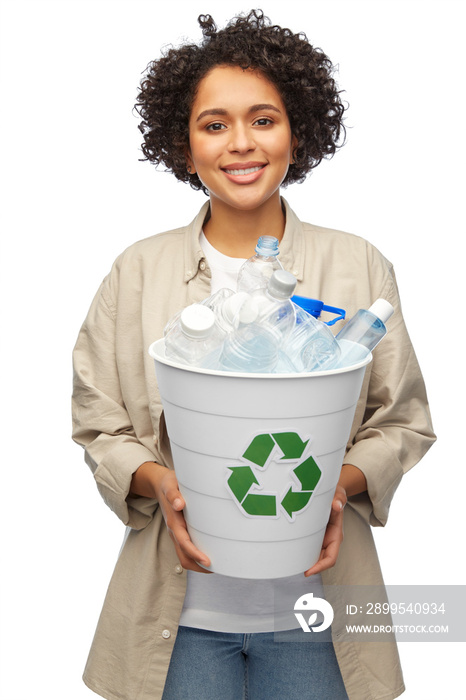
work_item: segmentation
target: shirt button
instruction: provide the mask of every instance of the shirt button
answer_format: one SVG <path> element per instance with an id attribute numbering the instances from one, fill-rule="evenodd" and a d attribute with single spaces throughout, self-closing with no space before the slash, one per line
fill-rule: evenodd
<path id="1" fill-rule="evenodd" d="M 167 629 L 165 629 L 164 631 L 163 629 L 162 636 L 165 640 L 166 639 L 170 638 L 171 634 L 169 630 Z"/>
<path id="2" fill-rule="evenodd" d="M 181 574 L 183 572 L 183 568 L 180 563 L 175 566 L 175 571 L 177 574 Z"/>
<path id="3" fill-rule="evenodd" d="M 203 272 L 206 268 L 206 264 L 204 260 L 201 260 L 199 264 L 199 267 Z"/>
<path id="4" fill-rule="evenodd" d="M 298 270 L 294 270 L 293 272 L 294 276 L 298 276 Z"/>

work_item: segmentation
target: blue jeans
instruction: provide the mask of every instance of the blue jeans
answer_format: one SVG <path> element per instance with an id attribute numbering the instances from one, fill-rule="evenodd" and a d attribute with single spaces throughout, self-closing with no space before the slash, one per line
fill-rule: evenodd
<path id="1" fill-rule="evenodd" d="M 347 700 L 347 696 L 331 642 L 304 642 L 302 629 L 288 632 L 296 641 L 274 641 L 274 633 L 254 633 L 250 634 L 217 632 L 180 626 L 170 664 L 162 700 L 284 700 Z"/>

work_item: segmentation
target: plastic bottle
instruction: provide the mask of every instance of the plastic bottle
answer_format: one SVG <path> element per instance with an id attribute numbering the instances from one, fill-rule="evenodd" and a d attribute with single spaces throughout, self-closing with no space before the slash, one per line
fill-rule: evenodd
<path id="1" fill-rule="evenodd" d="M 259 289 L 251 293 L 252 302 L 257 305 L 258 311 L 257 322 L 270 331 L 276 338 L 279 345 L 283 344 L 295 325 L 296 321 L 296 305 L 292 303 L 290 299 L 295 289 L 297 281 L 294 275 L 284 270 L 278 270 L 273 272 L 266 289 Z"/>
<path id="2" fill-rule="evenodd" d="M 165 354 L 169 358 L 185 364 L 203 367 L 208 367 L 215 363 L 220 353 L 223 336 L 220 332 L 215 322 L 215 313 L 209 308 L 201 304 L 193 304 L 183 309 L 178 319 L 173 321 L 167 325 L 165 336 Z"/>
<path id="3" fill-rule="evenodd" d="M 239 292 L 235 293 L 228 289 L 222 289 L 201 303 L 212 309 L 215 315 L 217 324 L 222 332 L 226 334 L 237 328 L 242 324 L 246 324 L 255 321 L 258 313 L 257 307 L 249 294 L 245 292 Z"/>
<path id="4" fill-rule="evenodd" d="M 231 289 L 227 288 L 222 288 L 210 296 L 200 302 L 201 304 L 206 306 L 211 309 L 216 314 L 218 309 L 220 308 L 227 299 L 235 294 Z"/>
<path id="5" fill-rule="evenodd" d="M 341 352 L 339 344 L 326 324 L 318 320 L 299 306 L 295 305 L 296 323 L 283 348 L 283 352 L 287 354 L 296 371 L 303 372 L 326 370 L 335 367 L 339 361 Z"/>
<path id="6" fill-rule="evenodd" d="M 253 322 L 240 327 L 235 331 L 226 336 L 223 345 L 223 349 L 219 361 L 219 369 L 230 371 L 259 373 L 268 372 L 274 372 L 277 366 L 279 350 L 277 340 L 267 329 L 257 323 Z"/>
<path id="7" fill-rule="evenodd" d="M 237 281 L 237 291 L 241 291 L 250 292 L 256 289 L 265 289 L 274 271 L 283 269 L 277 257 L 279 253 L 278 239 L 271 236 L 261 236 L 258 240 L 255 250 L 255 255 L 248 259 L 242 266 L 239 271 Z"/>
<path id="8" fill-rule="evenodd" d="M 384 299 L 378 298 L 368 310 L 361 309 L 353 316 L 336 337 L 341 349 L 341 354 L 339 366 L 347 366 L 356 363 L 364 358 L 383 338 L 387 332 L 385 324 L 394 312 L 394 308 L 389 302 Z"/>

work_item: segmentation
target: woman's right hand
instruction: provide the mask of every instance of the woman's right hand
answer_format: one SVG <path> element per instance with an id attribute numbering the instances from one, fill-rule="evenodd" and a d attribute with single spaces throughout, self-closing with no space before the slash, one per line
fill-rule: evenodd
<path id="1" fill-rule="evenodd" d="M 152 491 L 160 506 L 168 531 L 173 542 L 180 562 L 184 569 L 205 573 L 211 573 L 202 567 L 210 566 L 210 559 L 194 545 L 190 538 L 184 516 L 182 512 L 186 505 L 178 486 L 178 482 L 174 471 L 154 462 L 142 464 L 134 474 L 131 488 L 131 492 L 141 495 L 149 495 L 148 490 Z M 145 482 L 144 486 L 136 482 Z"/>

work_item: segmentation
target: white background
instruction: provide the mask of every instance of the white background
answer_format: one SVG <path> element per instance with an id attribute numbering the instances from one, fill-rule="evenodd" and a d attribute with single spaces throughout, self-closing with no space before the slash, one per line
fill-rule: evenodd
<path id="1" fill-rule="evenodd" d="M 80 449 L 70 438 L 71 350 L 93 295 L 117 254 L 133 241 L 190 221 L 206 198 L 138 159 L 141 138 L 132 109 L 142 71 L 166 43 L 200 39 L 197 14 L 210 12 L 221 27 L 231 16 L 252 6 L 238 1 L 52 0 L 14 0 L 1 4 L 2 268 L 2 537 L 2 699 L 20 700 L 46 696 L 49 700 L 88 700 L 95 695 L 82 684 L 81 675 L 100 609 L 123 535 L 123 526 L 101 501 Z M 302 219 L 360 234 L 372 241 L 395 265 L 406 319 L 427 385 L 438 441 L 419 466 L 407 475 L 396 495 L 387 528 L 375 532 L 387 584 L 464 584 L 464 373 L 464 205 L 464 72 L 463 43 L 464 3 L 453 0 L 336 0 L 303 2 L 264 0 L 261 6 L 274 22 L 303 32 L 339 66 L 338 80 L 350 105 L 347 118 L 348 144 L 329 162 L 323 163 L 305 184 L 292 186 L 284 193 Z M 465 644 L 402 643 L 400 649 L 407 687 L 406 700 L 429 700 L 461 696 Z"/>

